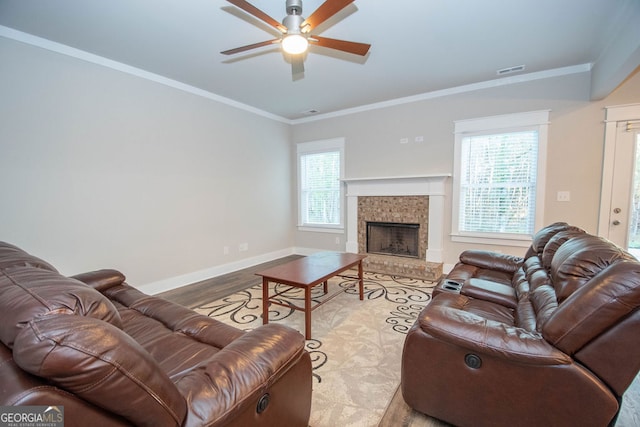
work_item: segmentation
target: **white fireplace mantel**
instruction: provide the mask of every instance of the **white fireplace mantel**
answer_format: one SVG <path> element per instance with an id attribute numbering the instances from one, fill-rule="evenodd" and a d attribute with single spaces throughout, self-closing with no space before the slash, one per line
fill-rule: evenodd
<path id="1" fill-rule="evenodd" d="M 347 232 L 346 251 L 358 253 L 358 208 L 357 197 L 362 196 L 419 196 L 424 195 L 429 196 L 429 218 L 428 243 L 426 255 L 426 262 L 443 262 L 444 221 L 444 201 L 446 193 L 445 184 L 450 174 L 443 175 L 435 175 L 392 177 L 354 178 L 342 180 L 346 185 L 347 207 Z"/>

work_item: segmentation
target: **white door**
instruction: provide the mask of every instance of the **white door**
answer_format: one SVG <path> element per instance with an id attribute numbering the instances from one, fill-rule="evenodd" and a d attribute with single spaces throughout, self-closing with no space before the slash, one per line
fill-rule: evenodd
<path id="1" fill-rule="evenodd" d="M 598 234 L 611 240 L 618 245 L 628 249 L 640 258 L 640 104 L 607 107 L 605 125 L 605 143 L 602 180 L 600 213 L 599 217 Z"/>
<path id="2" fill-rule="evenodd" d="M 618 122 L 617 126 L 611 200 L 609 224 L 609 239 L 622 247 L 640 250 L 640 192 L 638 168 L 640 164 L 638 157 L 640 152 L 638 148 L 639 134 L 637 129 L 633 129 L 633 125 L 629 122 Z"/>
<path id="3" fill-rule="evenodd" d="M 635 137 L 633 143 L 635 147 L 635 159 L 633 186 L 631 202 L 629 223 L 627 243 L 628 248 L 636 257 L 640 259 L 640 126 L 638 126 L 633 134 Z"/>

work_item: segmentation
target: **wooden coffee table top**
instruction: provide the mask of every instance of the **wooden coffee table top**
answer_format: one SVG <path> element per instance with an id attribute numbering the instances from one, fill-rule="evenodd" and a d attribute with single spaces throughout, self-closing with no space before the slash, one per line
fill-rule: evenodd
<path id="1" fill-rule="evenodd" d="M 312 255 L 261 271 L 256 274 L 272 281 L 287 284 L 301 286 L 314 286 L 325 281 L 339 273 L 348 269 L 356 265 L 368 255 L 361 254 L 334 252 L 321 252 Z"/>

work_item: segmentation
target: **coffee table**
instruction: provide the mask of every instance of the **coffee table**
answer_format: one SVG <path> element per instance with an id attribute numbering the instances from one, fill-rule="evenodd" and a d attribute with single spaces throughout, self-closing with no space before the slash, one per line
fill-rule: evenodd
<path id="1" fill-rule="evenodd" d="M 364 298 L 362 260 L 368 255 L 336 252 L 321 252 L 255 273 L 262 278 L 263 304 L 263 324 L 267 324 L 269 320 L 269 305 L 273 304 L 291 308 L 305 313 L 305 339 L 311 339 L 311 312 L 315 309 L 344 291 L 342 288 L 329 296 L 328 291 L 328 279 L 337 276 L 358 279 L 360 301 Z M 299 288 L 304 290 L 305 295 L 303 308 L 291 303 L 283 303 L 275 299 L 292 288 Z M 311 293 L 312 288 L 323 283 L 324 296 L 321 301 L 312 306 Z M 269 282 L 279 283 L 289 286 L 285 291 L 277 292 L 273 295 L 269 295 Z M 358 277 L 346 276 L 339 274 L 357 265 Z"/>

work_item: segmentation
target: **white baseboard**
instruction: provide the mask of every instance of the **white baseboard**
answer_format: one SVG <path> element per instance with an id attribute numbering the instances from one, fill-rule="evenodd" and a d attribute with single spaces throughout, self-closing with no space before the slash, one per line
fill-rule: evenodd
<path id="1" fill-rule="evenodd" d="M 294 254 L 303 255 L 303 256 L 307 256 L 311 255 L 315 253 L 326 251 L 326 249 L 319 249 L 309 248 L 299 247 L 295 247 L 293 248 L 292 249 Z"/>
<path id="2" fill-rule="evenodd" d="M 293 247 L 281 250 L 221 265 L 216 266 L 190 273 L 161 280 L 154 282 L 136 286 L 140 291 L 151 295 L 167 291 L 215 277 L 226 274 L 263 263 L 271 261 L 297 253 Z"/>
<path id="3" fill-rule="evenodd" d="M 268 262 L 294 254 L 308 256 L 325 250 L 321 249 L 298 247 L 292 247 L 286 249 L 280 250 L 233 262 L 165 279 L 158 281 L 135 286 L 141 291 L 147 294 L 152 295 L 171 290 L 195 283 L 254 266 L 263 263 Z M 445 274 L 451 271 L 453 264 L 444 264 L 443 269 Z"/>

